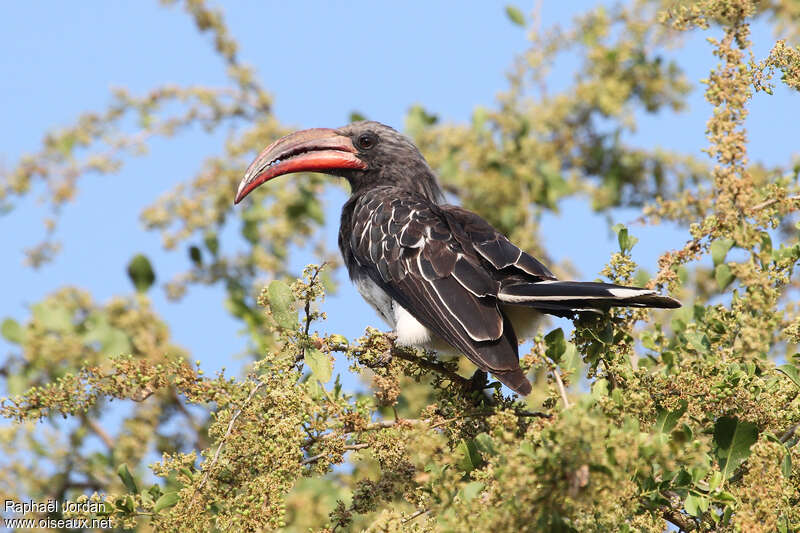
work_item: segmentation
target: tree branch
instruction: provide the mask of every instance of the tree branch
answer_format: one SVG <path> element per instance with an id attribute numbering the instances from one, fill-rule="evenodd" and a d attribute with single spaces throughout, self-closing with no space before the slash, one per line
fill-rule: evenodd
<path id="1" fill-rule="evenodd" d="M 369 447 L 370 445 L 366 443 L 361 443 L 357 444 L 351 445 L 347 445 L 343 448 L 347 451 L 350 451 L 364 449 Z M 315 462 L 327 455 L 326 453 L 321 453 L 310 457 L 302 461 L 301 464 L 304 465 L 310 464 Z"/>
<path id="2" fill-rule="evenodd" d="M 391 356 L 413 363 L 422 368 L 433 371 L 445 377 L 463 389 L 466 390 L 470 389 L 472 384 L 471 380 L 462 376 L 456 372 L 447 368 L 444 364 L 427 360 L 410 354 L 406 350 L 392 346 L 391 351 Z"/>
<path id="3" fill-rule="evenodd" d="M 367 431 L 375 431 L 390 428 L 397 426 L 410 426 L 427 424 L 431 424 L 429 429 L 436 429 L 456 420 L 470 417 L 485 416 L 490 416 L 497 413 L 493 410 L 486 409 L 472 411 L 450 418 L 433 423 L 432 419 L 407 419 L 383 420 L 369 424 L 362 428 L 337 432 L 331 432 L 315 437 L 309 438 L 301 447 L 306 448 L 312 445 L 320 440 Z M 515 415 L 521 418 L 551 418 L 552 414 L 533 411 L 515 411 Z"/>
<path id="4" fill-rule="evenodd" d="M 401 521 L 403 522 L 401 523 L 405 524 L 412 521 L 419 516 L 428 512 L 429 512 L 429 509 L 419 509 Z"/>
<path id="5" fill-rule="evenodd" d="M 781 443 L 785 443 L 790 439 L 791 439 L 794 434 L 799 427 L 800 427 L 800 423 L 797 423 L 785 431 L 783 435 L 779 439 Z"/>
<path id="6" fill-rule="evenodd" d="M 678 527 L 680 531 L 690 532 L 695 530 L 697 527 L 696 523 L 691 519 L 675 509 L 669 507 L 663 509 L 662 516 L 664 519 Z"/>
<path id="7" fill-rule="evenodd" d="M 570 405 L 564 385 L 557 367 L 554 367 L 552 371 L 555 380 L 560 394 L 564 404 L 565 409 L 570 407 Z"/>
<path id="8" fill-rule="evenodd" d="M 308 297 L 305 302 L 304 310 L 305 314 L 304 339 L 306 342 L 308 339 L 308 335 L 310 330 L 310 326 L 312 322 L 310 315 L 310 307 L 312 298 Z M 309 281 L 309 287 L 313 285 L 322 269 L 326 266 L 327 262 L 323 262 L 319 267 L 318 266 Z M 301 348 L 301 353 L 296 356 L 295 363 L 296 364 L 304 359 L 306 346 L 304 342 Z"/>
<path id="9" fill-rule="evenodd" d="M 85 415 L 82 416 L 84 421 L 89 427 L 103 442 L 109 450 L 113 450 L 115 446 L 115 441 L 107 431 L 95 420 Z"/>
<path id="10" fill-rule="evenodd" d="M 781 199 L 778 198 L 772 198 L 755 205 L 750 208 L 751 212 L 757 211 L 767 207 L 776 203 Z M 790 196 L 784 199 L 791 201 L 795 201 L 800 200 L 800 195 L 796 195 L 794 196 Z"/>

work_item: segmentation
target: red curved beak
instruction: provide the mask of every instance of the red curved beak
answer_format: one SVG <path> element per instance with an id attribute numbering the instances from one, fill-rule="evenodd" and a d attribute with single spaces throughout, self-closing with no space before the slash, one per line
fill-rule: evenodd
<path id="1" fill-rule="evenodd" d="M 263 183 L 281 175 L 299 172 L 325 172 L 336 169 L 366 169 L 368 165 L 356 156 L 357 151 L 349 137 L 339 134 L 335 129 L 321 128 L 314 128 L 293 133 L 277 140 L 265 148 L 248 168 L 238 188 L 234 203 L 237 204 L 253 190 Z"/>

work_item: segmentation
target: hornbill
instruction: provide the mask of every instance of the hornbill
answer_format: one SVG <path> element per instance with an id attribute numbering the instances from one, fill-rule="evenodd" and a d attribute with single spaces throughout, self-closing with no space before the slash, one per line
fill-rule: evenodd
<path id="1" fill-rule="evenodd" d="M 603 312 L 613 306 L 680 308 L 679 301 L 648 289 L 595 282 L 560 281 L 543 264 L 513 244 L 481 217 L 461 207 L 446 205 L 436 177 L 419 150 L 408 138 L 388 126 L 372 121 L 359 121 L 338 129 L 316 128 L 295 132 L 268 145 L 249 166 L 238 188 L 234 202 L 238 203 L 262 183 L 281 175 L 305 171 L 320 172 L 345 178 L 351 186 L 351 195 L 343 207 L 338 241 L 349 275 L 363 297 L 395 331 L 398 344 L 437 348 L 442 345 L 456 349 L 517 393 L 527 395 L 532 389 L 518 361 L 518 337 L 533 335 L 532 327 L 541 313 L 570 317 L 581 311 Z"/>

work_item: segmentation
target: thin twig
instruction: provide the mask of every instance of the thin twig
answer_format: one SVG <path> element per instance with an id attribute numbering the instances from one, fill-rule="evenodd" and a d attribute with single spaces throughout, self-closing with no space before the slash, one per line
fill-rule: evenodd
<path id="1" fill-rule="evenodd" d="M 90 428 L 104 443 L 109 449 L 109 450 L 113 450 L 115 446 L 115 442 L 114 440 L 97 421 L 87 416 L 83 416 L 84 420 Z"/>
<path id="2" fill-rule="evenodd" d="M 800 427 L 800 423 L 797 423 L 784 432 L 784 433 L 779 439 L 781 443 L 786 443 L 794 434 L 799 427 Z"/>
<path id="3" fill-rule="evenodd" d="M 555 380 L 561 396 L 562 400 L 563 400 L 565 409 L 569 408 L 570 406 L 565 387 L 561 378 L 560 373 L 557 367 L 554 367 L 552 371 Z"/>
<path id="4" fill-rule="evenodd" d="M 310 329 L 311 322 L 310 313 L 311 298 L 310 297 L 306 299 L 304 308 L 305 316 L 304 339 L 307 341 Z M 315 282 L 317 277 L 323 268 L 326 266 L 327 262 L 323 262 L 315 271 L 309 281 L 309 288 Z M 296 356 L 295 360 L 295 364 L 303 360 L 304 360 L 306 346 L 304 342 L 301 348 L 301 353 Z"/>
<path id="5" fill-rule="evenodd" d="M 185 418 L 193 430 L 197 435 L 196 446 L 200 449 L 207 447 L 207 437 L 203 434 L 201 425 L 197 422 L 192 414 L 183 403 L 174 388 L 170 387 L 172 399 L 176 408 Z"/>
<path id="6" fill-rule="evenodd" d="M 472 385 L 472 381 L 451 370 L 444 364 L 419 357 L 414 353 L 409 353 L 414 350 L 403 346 L 397 346 L 394 342 L 396 335 L 393 333 L 383 333 L 383 337 L 389 340 L 391 344 L 388 350 L 391 358 L 395 357 L 412 363 L 424 369 L 430 370 L 437 373 L 455 383 L 463 389 L 468 390 Z M 340 352 L 346 352 L 353 347 L 345 344 L 334 344 L 329 347 L 329 351 Z M 359 355 L 356 351 L 355 356 Z"/>
<path id="7" fill-rule="evenodd" d="M 778 198 L 772 198 L 762 202 L 750 208 L 751 211 L 757 211 L 767 207 L 776 203 L 781 199 Z M 794 196 L 790 196 L 785 198 L 786 200 L 793 201 L 800 200 L 800 195 L 796 195 Z"/>
<path id="8" fill-rule="evenodd" d="M 694 531 L 697 527 L 694 521 L 680 512 L 672 508 L 665 508 L 662 513 L 662 517 L 679 528 L 679 531 L 689 532 Z"/>
<path id="9" fill-rule="evenodd" d="M 372 423 L 362 428 L 333 433 L 329 433 L 316 437 L 309 438 L 301 447 L 306 448 L 323 439 L 334 438 L 338 436 L 345 435 L 367 431 L 375 431 L 400 426 L 411 426 L 427 424 L 431 424 L 429 429 L 435 429 L 443 426 L 451 422 L 465 418 L 481 416 L 490 416 L 497 413 L 495 410 L 481 410 L 471 411 L 460 415 L 433 423 L 432 419 L 409 419 L 383 420 Z M 552 414 L 535 411 L 515 411 L 515 415 L 521 418 L 552 418 Z"/>
<path id="10" fill-rule="evenodd" d="M 259 381 L 240 408 L 233 415 L 224 434 L 208 468 L 204 468 L 205 472 L 203 478 L 197 488 L 199 491 L 206 483 L 211 470 L 217 463 L 220 453 L 223 448 L 226 441 L 232 431 L 235 422 L 244 409 L 250 402 L 257 392 L 263 385 L 264 381 Z"/>
<path id="11" fill-rule="evenodd" d="M 435 362 L 409 354 L 406 350 L 392 347 L 391 356 L 411 362 L 422 368 L 433 371 L 447 378 L 459 386 L 464 389 L 469 389 L 472 384 L 471 380 L 462 376 L 456 372 L 451 370 L 441 363 Z"/>
<path id="12" fill-rule="evenodd" d="M 358 443 L 360 444 L 348 445 L 344 446 L 344 450 L 349 451 L 364 449 L 369 447 L 370 445 L 366 443 Z M 310 464 L 316 462 L 328 454 L 324 453 L 321 453 L 314 456 L 310 457 L 306 459 L 301 462 L 302 465 Z"/>
<path id="13" fill-rule="evenodd" d="M 611 372 L 609 364 L 606 360 L 601 358 L 601 360 L 604 366 L 605 371 L 605 375 L 607 376 L 613 390 L 619 387 L 615 376 L 613 372 Z"/>
<path id="14" fill-rule="evenodd" d="M 428 512 L 429 512 L 429 509 L 419 509 L 404 519 L 402 521 L 403 524 L 410 522 L 419 516 Z"/>
<path id="15" fill-rule="evenodd" d="M 442 426 L 459 419 L 480 416 L 490 416 L 497 413 L 493 410 L 478 410 L 476 411 L 471 411 L 442 421 L 435 424 L 431 425 L 430 429 L 434 429 Z M 533 411 L 515 411 L 515 415 L 521 418 L 528 418 L 532 417 L 541 418 L 551 418 L 552 414 Z M 426 420 L 422 422 L 428 422 Z"/>

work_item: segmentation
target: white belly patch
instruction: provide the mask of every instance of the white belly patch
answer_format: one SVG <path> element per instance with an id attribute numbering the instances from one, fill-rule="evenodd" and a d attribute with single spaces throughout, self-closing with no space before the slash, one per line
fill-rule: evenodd
<path id="1" fill-rule="evenodd" d="M 383 319 L 397 333 L 397 342 L 402 345 L 432 348 L 431 343 L 433 336 L 429 330 L 419 322 L 407 311 L 401 306 L 392 300 L 377 284 L 368 277 L 355 280 L 356 288 L 362 296 L 378 313 Z"/>
<path id="2" fill-rule="evenodd" d="M 402 345 L 419 346 L 423 347 L 428 345 L 432 339 L 432 335 L 429 329 L 416 320 L 409 312 L 395 302 L 393 302 L 395 321 L 395 328 L 397 336 L 397 342 Z"/>

